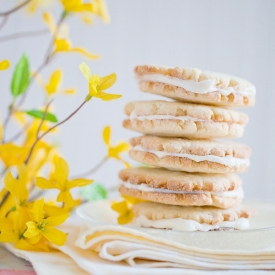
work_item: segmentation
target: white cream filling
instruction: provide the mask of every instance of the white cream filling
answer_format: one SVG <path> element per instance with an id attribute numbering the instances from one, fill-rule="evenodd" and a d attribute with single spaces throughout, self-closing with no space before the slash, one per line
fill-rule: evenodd
<path id="1" fill-rule="evenodd" d="M 192 160 L 196 162 L 206 161 L 218 163 L 224 165 L 231 167 L 239 167 L 243 165 L 249 166 L 251 161 L 247 158 L 241 159 L 243 158 L 238 158 L 230 156 L 218 157 L 220 156 L 211 155 L 201 156 L 189 154 L 179 153 L 174 153 L 166 152 L 162 151 L 150 150 L 144 148 L 140 145 L 138 145 L 133 148 L 133 150 L 143 151 L 141 152 L 147 152 L 155 154 L 158 158 L 162 158 L 168 156 L 173 156 L 191 159 Z"/>
<path id="2" fill-rule="evenodd" d="M 169 76 L 165 76 L 161 74 L 148 74 L 146 75 L 139 76 L 136 78 L 140 81 L 160 82 L 165 84 L 177 86 L 183 88 L 188 91 L 191 92 L 201 94 L 218 91 L 219 92 L 223 95 L 227 96 L 230 94 L 238 94 L 246 96 L 256 95 L 256 90 L 255 86 L 250 86 L 240 91 L 238 86 L 228 87 L 224 89 L 219 88 L 215 84 L 215 80 L 207 80 L 199 81 L 189 80 L 185 80 L 174 77 Z"/>
<path id="3" fill-rule="evenodd" d="M 193 194 L 191 195 L 200 194 L 208 194 L 226 198 L 243 198 L 244 196 L 243 188 L 241 187 L 235 190 L 222 192 L 217 192 L 197 191 L 180 191 L 167 189 L 161 188 L 156 188 L 150 187 L 146 184 L 132 184 L 132 183 L 124 181 L 120 184 L 127 188 L 141 191 L 150 192 L 154 192 L 170 194 Z"/>
<path id="4" fill-rule="evenodd" d="M 185 121 L 198 121 L 205 122 L 210 121 L 212 120 L 207 120 L 199 119 L 189 116 L 181 116 L 163 115 L 144 115 L 146 116 L 135 115 L 137 114 L 133 111 L 130 115 L 130 119 L 133 120 L 137 119 L 138 120 L 142 121 L 147 120 L 180 120 L 184 122 Z"/>
<path id="5" fill-rule="evenodd" d="M 240 218 L 235 221 L 224 221 L 220 223 L 214 225 L 210 225 L 205 223 L 201 224 L 196 221 L 192 220 L 188 220 L 180 218 L 169 219 L 153 220 L 149 220 L 146 216 L 142 215 L 134 219 L 133 224 L 140 227 L 150 227 L 162 229 L 170 229 L 182 231 L 207 231 L 215 229 L 224 228 L 233 228 L 239 230 L 245 229 L 249 228 L 250 224 L 249 225 L 249 220 L 245 218 Z"/>

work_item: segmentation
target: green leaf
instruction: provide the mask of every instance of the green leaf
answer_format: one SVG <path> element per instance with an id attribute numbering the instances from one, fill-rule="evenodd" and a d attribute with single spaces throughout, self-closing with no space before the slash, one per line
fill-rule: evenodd
<path id="1" fill-rule="evenodd" d="M 16 97 L 24 93 L 29 85 L 30 77 L 30 75 L 29 62 L 27 57 L 24 53 L 21 58 L 17 64 L 13 73 L 11 85 L 11 92 L 14 97 Z"/>
<path id="2" fill-rule="evenodd" d="M 93 201 L 105 199 L 107 196 L 107 190 L 99 183 L 93 182 L 95 183 L 86 186 L 81 189 L 80 193 L 84 199 L 85 198 L 88 201 Z"/>
<path id="3" fill-rule="evenodd" d="M 25 111 L 25 113 L 33 117 L 38 119 L 42 119 L 44 116 L 44 111 L 36 110 L 27 110 L 29 111 Z M 47 113 L 44 120 L 52 122 L 58 122 L 58 121 L 57 117 L 53 114 L 49 112 L 47 112 Z"/>

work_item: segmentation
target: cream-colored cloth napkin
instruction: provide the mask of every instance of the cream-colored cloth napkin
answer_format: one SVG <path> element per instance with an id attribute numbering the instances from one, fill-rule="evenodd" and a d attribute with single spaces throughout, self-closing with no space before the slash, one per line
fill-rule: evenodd
<path id="1" fill-rule="evenodd" d="M 115 262 L 123 260 L 133 267 L 177 267 L 210 270 L 216 269 L 225 270 L 231 269 L 238 270 L 273 270 L 275 274 L 275 230 L 227 232 L 196 232 L 192 233 L 188 232 L 175 232 L 142 228 L 137 228 L 125 227 L 114 225 L 96 225 L 81 233 L 75 244 L 82 249 L 87 249 L 96 251 L 102 259 L 104 259 Z M 255 242 L 250 241 L 252 236 Z"/>
<path id="2" fill-rule="evenodd" d="M 176 246 L 172 246 L 169 240 L 170 246 L 164 241 L 157 242 L 160 237 L 156 236 L 148 238 L 148 232 L 138 233 L 133 229 L 117 226 L 96 226 L 80 233 L 81 221 L 75 217 L 71 217 L 62 228 L 62 230 L 69 233 L 67 243 L 61 247 L 56 247 L 59 251 L 47 253 L 43 252 L 32 252 L 14 249 L 12 245 L 6 245 L 6 248 L 17 256 L 25 259 L 31 262 L 38 275 L 60 275 L 73 275 L 77 274 L 82 275 L 90 274 L 95 275 L 164 275 L 177 275 L 184 274 L 189 275 L 232 274 L 236 275 L 247 274 L 274 274 L 274 270 L 231 270 L 234 268 L 238 268 L 237 262 L 226 259 L 222 265 L 218 252 L 215 258 L 203 256 L 199 259 L 196 249 L 191 249 L 189 253 L 185 250 Z M 262 269 L 271 268 L 271 266 L 269 258 L 273 259 L 273 265 L 275 265 L 274 252 L 257 258 L 256 262 L 238 261 L 241 267 L 251 263 L 246 268 L 253 268 L 253 264 L 264 265 Z M 231 269 L 229 270 L 224 270 L 225 265 Z M 182 267 L 190 267 L 183 271 Z M 77 246 L 74 244 L 77 238 Z M 136 234 L 128 236 L 134 232 Z M 223 268 L 219 269 L 218 265 Z M 185 254 L 181 254 L 183 250 Z"/>

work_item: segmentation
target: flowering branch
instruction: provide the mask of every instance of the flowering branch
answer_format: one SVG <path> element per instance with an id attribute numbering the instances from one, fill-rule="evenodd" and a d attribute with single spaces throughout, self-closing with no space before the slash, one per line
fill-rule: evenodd
<path id="1" fill-rule="evenodd" d="M 5 120 L 4 124 L 4 128 L 6 129 L 11 117 L 13 113 L 21 107 L 25 100 L 30 87 L 34 80 L 37 75 L 49 64 L 52 59 L 54 55 L 54 54 L 51 53 L 51 50 L 61 25 L 64 20 L 66 16 L 65 16 L 62 14 L 56 28 L 55 32 L 48 48 L 45 60 L 43 62 L 34 73 L 30 78 L 30 80 L 29 85 L 24 93 L 21 98 L 17 106 L 14 106 L 14 101 L 10 106 L 8 115 Z M 4 137 L 3 135 L 2 142 L 3 144 L 4 142 Z"/>

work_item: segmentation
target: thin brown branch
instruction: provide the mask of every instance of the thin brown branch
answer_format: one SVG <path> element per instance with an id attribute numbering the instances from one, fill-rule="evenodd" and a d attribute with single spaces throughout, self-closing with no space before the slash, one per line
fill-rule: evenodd
<path id="1" fill-rule="evenodd" d="M 4 42 L 17 39 L 28 37 L 35 37 L 43 35 L 49 33 L 49 30 L 47 29 L 41 29 L 43 30 L 29 31 L 28 31 L 17 33 L 12 34 L 0 37 L 0 43 L 3 42 Z M 1 25 L 0 28 L 1 30 Z"/>
<path id="2" fill-rule="evenodd" d="M 48 109 L 50 105 L 52 102 L 52 100 L 46 105 L 45 110 L 43 116 L 37 130 L 36 136 L 36 140 L 32 146 L 30 150 L 29 154 L 26 159 L 25 162 L 25 164 L 28 164 L 28 160 L 29 161 L 35 146 L 38 141 L 40 131 L 45 119 L 48 112 Z"/>
<path id="3" fill-rule="evenodd" d="M 32 1 L 33 0 L 27 0 L 17 6 L 13 8 L 12 9 L 5 12 L 1 12 L 0 15 L 1 16 L 5 16 L 10 15 L 10 14 L 15 12 L 23 7 Z"/>
<path id="4" fill-rule="evenodd" d="M 107 156 L 105 157 L 96 165 L 91 169 L 83 173 L 72 177 L 73 178 L 84 178 L 91 175 L 91 174 L 95 173 L 98 169 L 102 167 L 109 158 Z"/>
<path id="5" fill-rule="evenodd" d="M 0 25 L 0 30 L 4 27 L 8 20 L 8 15 L 5 15 Z"/>
<path id="6" fill-rule="evenodd" d="M 46 131 L 40 136 L 37 136 L 37 137 L 30 150 L 28 157 L 26 159 L 25 163 L 27 164 L 30 158 L 37 143 L 40 140 L 46 135 L 57 127 L 61 125 L 67 121 L 73 116 L 83 107 L 86 102 L 85 100 L 77 109 L 66 118 L 60 122 L 50 128 Z"/>

